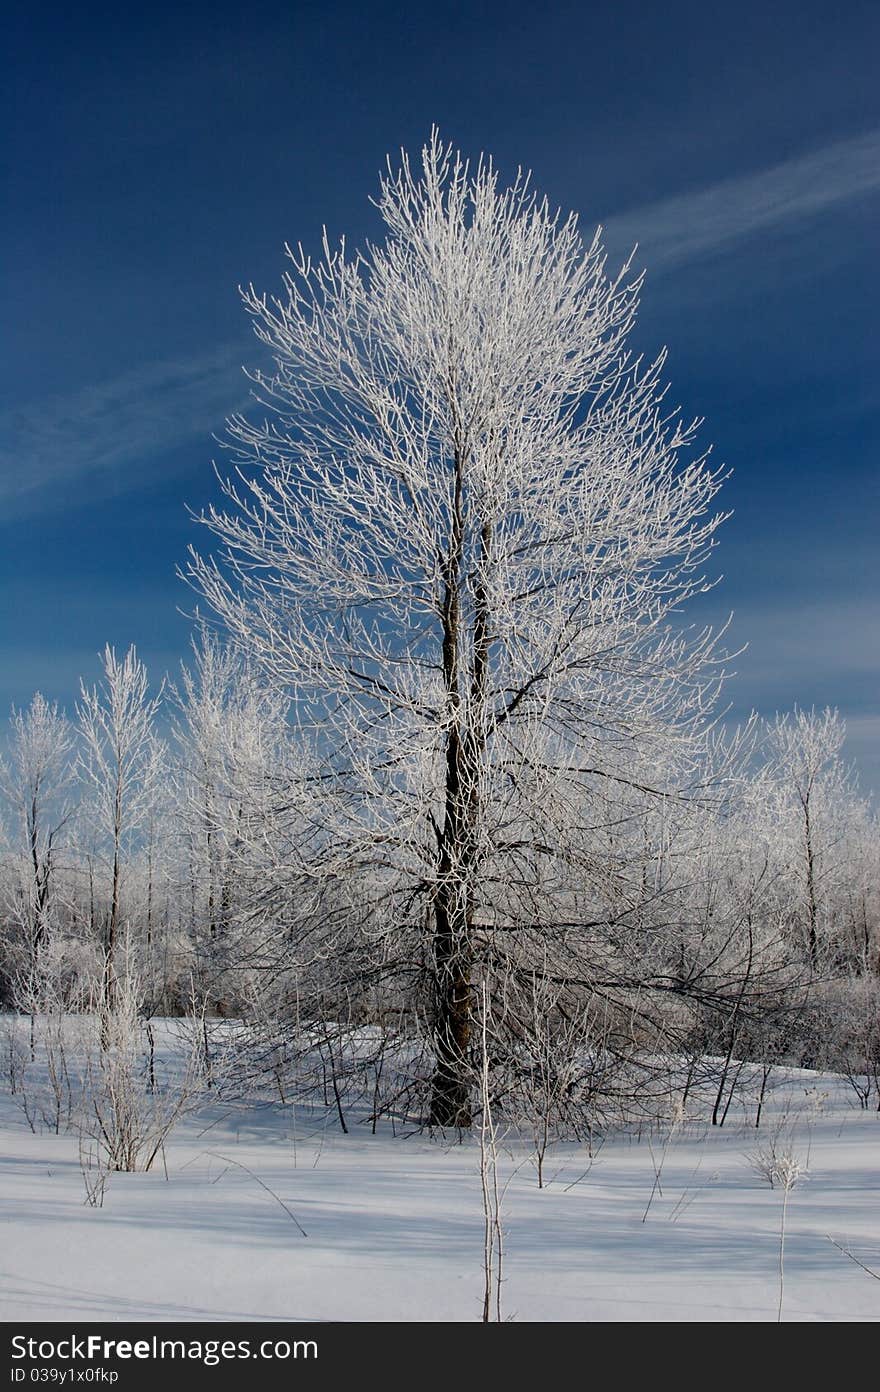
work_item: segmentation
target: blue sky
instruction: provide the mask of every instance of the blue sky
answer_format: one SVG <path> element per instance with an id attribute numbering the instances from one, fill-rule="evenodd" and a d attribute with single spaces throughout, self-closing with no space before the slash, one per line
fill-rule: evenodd
<path id="1" fill-rule="evenodd" d="M 601 221 L 612 258 L 638 243 L 647 274 L 636 345 L 649 353 L 667 343 L 673 399 L 706 421 L 702 437 L 734 472 L 723 500 L 733 511 L 716 554 L 723 581 L 693 617 L 733 617 L 734 643 L 749 643 L 727 692 L 734 713 L 837 704 L 850 724 L 849 750 L 868 785 L 880 788 L 880 610 L 878 606 L 878 213 L 880 209 L 880 8 L 874 3 L 647 3 L 298 3 L 227 6 L 219 1 L 182 7 L 21 6 L 7 29 L 0 269 L 5 310 L 0 394 L 0 710 L 27 701 L 35 687 L 70 707 L 80 673 L 93 680 L 103 643 L 136 644 L 158 676 L 186 653 L 192 597 L 174 575 L 197 531 L 186 513 L 214 497 L 212 433 L 248 399 L 241 366 L 257 356 L 236 286 L 278 287 L 284 240 L 316 244 L 323 226 L 357 244 L 380 231 L 370 198 L 387 153 L 420 147 L 433 123 L 467 153 L 491 152 L 506 173 L 527 166 L 553 202 L 579 211 L 586 230 Z"/>

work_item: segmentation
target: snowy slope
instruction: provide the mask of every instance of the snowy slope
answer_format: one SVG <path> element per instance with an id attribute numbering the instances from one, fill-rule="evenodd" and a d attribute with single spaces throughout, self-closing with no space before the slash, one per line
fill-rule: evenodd
<path id="1" fill-rule="evenodd" d="M 101 1208 L 86 1204 L 76 1135 L 33 1134 L 7 1088 L 0 1097 L 2 1241 L 0 1318 L 10 1320 L 476 1320 L 481 1311 L 483 1234 L 478 1147 L 472 1140 L 460 1145 L 353 1124 L 347 1136 L 322 1108 L 211 1103 L 179 1124 L 166 1149 L 167 1178 L 161 1162 L 148 1174 L 111 1174 Z M 757 1321 L 777 1319 L 782 1191 L 759 1176 L 749 1156 L 785 1122 L 786 1146 L 808 1170 L 789 1194 L 785 1256 L 784 1320 L 875 1320 L 880 1318 L 880 1284 L 830 1243 L 829 1236 L 880 1273 L 880 1117 L 858 1109 L 853 1094 L 838 1080 L 796 1072 L 772 1096 L 765 1123 L 757 1134 L 745 1106 L 714 1130 L 704 1103 L 672 1132 L 608 1138 L 591 1161 L 582 1145 L 555 1146 L 545 1165 L 548 1187 L 539 1191 L 527 1143 L 507 1136 L 503 1149 L 504 1316 L 520 1321 Z M 309 1235 L 303 1237 L 282 1201 Z"/>

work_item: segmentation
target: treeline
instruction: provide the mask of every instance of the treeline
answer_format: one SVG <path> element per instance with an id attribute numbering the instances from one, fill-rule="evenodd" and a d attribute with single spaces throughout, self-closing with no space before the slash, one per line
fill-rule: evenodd
<path id="1" fill-rule="evenodd" d="M 342 1104 L 353 1088 L 380 1111 L 424 1112 L 434 1056 L 438 1007 L 431 954 L 435 809 L 428 804 L 395 831 L 351 776 L 348 785 L 293 743 L 286 700 L 271 692 L 242 658 L 207 634 L 177 680 L 154 691 L 133 648 L 123 659 L 107 648 L 99 685 L 84 687 L 70 717 L 40 697 L 12 714 L 0 776 L 3 812 L 0 979 L 4 1008 L 34 1011 L 49 998 L 74 1011 L 99 998 L 110 1011 L 135 961 L 143 1017 L 183 1014 L 196 1000 L 210 1016 L 243 1019 L 251 1029 L 252 1065 L 284 1094 L 305 1081 Z M 877 818 L 843 759 L 844 722 L 829 710 L 787 714 L 708 741 L 685 777 L 658 748 L 652 769 L 578 779 L 578 795 L 536 785 L 505 801 L 481 855 L 471 978 L 473 1069 L 487 1048 L 496 1105 L 511 1112 L 537 1111 L 571 1134 L 628 1115 L 671 1085 L 656 1061 L 676 1058 L 676 1089 L 717 1080 L 716 1120 L 721 1118 L 745 1062 L 767 1074 L 779 1062 L 832 1069 L 849 1077 L 865 1106 L 880 1103 L 880 867 Z M 541 808 L 536 839 L 528 811 Z"/>

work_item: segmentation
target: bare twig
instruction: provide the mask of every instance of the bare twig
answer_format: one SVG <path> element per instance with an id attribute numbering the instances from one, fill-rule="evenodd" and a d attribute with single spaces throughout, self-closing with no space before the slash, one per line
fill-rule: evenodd
<path id="1" fill-rule="evenodd" d="M 309 1236 L 290 1208 L 263 1179 L 243 1163 L 230 1158 L 216 1152 L 207 1152 L 211 1155 L 224 1161 L 227 1165 L 234 1166 L 241 1169 L 257 1182 L 278 1203 L 291 1219 L 303 1237 Z"/>

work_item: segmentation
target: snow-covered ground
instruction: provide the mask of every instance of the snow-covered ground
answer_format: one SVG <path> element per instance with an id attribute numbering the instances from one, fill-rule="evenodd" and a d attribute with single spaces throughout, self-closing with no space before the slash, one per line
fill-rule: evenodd
<path id="1" fill-rule="evenodd" d="M 0 1084 L 0 1200 L 2 1207 L 0 1318 L 10 1320 L 469 1321 L 480 1319 L 483 1289 L 483 1220 L 477 1143 L 452 1144 L 352 1122 L 348 1136 L 322 1107 L 210 1102 L 180 1122 L 153 1171 L 110 1175 L 100 1208 L 86 1204 L 77 1134 L 32 1133 L 8 1087 Z M 828 1239 L 880 1273 L 880 1116 L 859 1109 L 854 1094 L 837 1079 L 796 1071 L 773 1090 L 760 1132 L 753 1128 L 753 1105 L 732 1108 L 723 1129 L 712 1128 L 703 1101 L 674 1130 L 607 1138 L 591 1160 L 582 1145 L 557 1145 L 544 1163 L 548 1186 L 539 1191 L 527 1144 L 508 1136 L 502 1143 L 504 1257 L 503 1316 L 518 1321 L 677 1321 L 776 1320 L 779 1295 L 779 1245 L 783 1192 L 760 1175 L 750 1157 L 777 1135 L 777 1145 L 807 1168 L 787 1197 L 783 1318 L 788 1322 L 880 1319 L 880 1284 Z"/>

